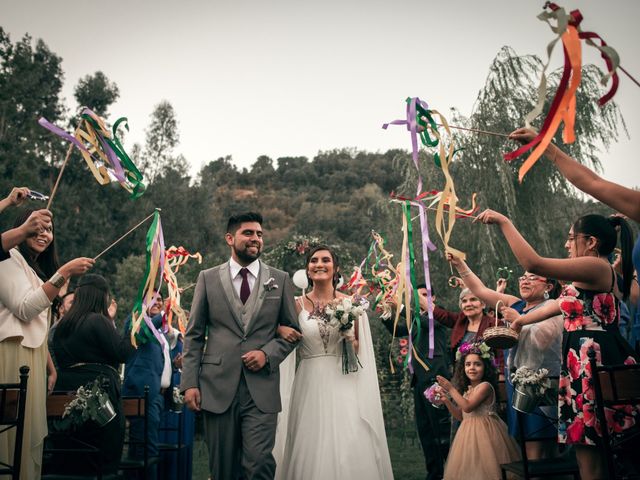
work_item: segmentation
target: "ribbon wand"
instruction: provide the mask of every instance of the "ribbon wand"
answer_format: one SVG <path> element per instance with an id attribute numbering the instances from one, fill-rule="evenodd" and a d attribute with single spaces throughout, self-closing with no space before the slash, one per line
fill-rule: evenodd
<path id="1" fill-rule="evenodd" d="M 160 212 L 162 210 L 159 208 L 155 208 L 154 212 L 153 212 L 128 231 L 107 247 L 101 252 L 93 258 L 94 261 L 104 254 L 117 244 L 131 233 L 138 228 L 149 219 L 154 216 L 156 212 Z"/>
<path id="2" fill-rule="evenodd" d="M 62 165 L 53 188 L 47 204 L 46 209 L 49 210 L 52 203 L 55 195 L 57 191 L 60 181 L 66 166 L 73 150 L 74 145 L 75 144 L 71 143 L 66 153 L 65 158 Z M 80 126 L 78 123 L 78 126 L 74 132 L 74 136 L 76 134 Z"/>

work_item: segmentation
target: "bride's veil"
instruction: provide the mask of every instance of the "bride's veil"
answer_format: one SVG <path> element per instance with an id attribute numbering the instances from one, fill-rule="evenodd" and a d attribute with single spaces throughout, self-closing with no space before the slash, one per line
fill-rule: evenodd
<path id="1" fill-rule="evenodd" d="M 359 357 L 362 367 L 357 373 L 357 397 L 356 401 L 359 406 L 360 417 L 365 421 L 371 430 L 374 449 L 379 472 L 381 473 L 380 478 L 392 479 L 393 477 L 384 424 L 374 349 L 368 317 L 366 313 L 360 318 L 359 331 Z"/>

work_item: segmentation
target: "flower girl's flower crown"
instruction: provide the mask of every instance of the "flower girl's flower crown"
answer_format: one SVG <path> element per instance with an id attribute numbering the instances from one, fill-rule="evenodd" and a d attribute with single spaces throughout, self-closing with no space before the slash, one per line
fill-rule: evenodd
<path id="1" fill-rule="evenodd" d="M 477 354 L 482 358 L 491 359 L 491 348 L 482 341 L 479 341 L 474 343 L 467 342 L 463 342 L 460 346 L 456 352 L 456 361 L 465 356 L 469 354 Z"/>

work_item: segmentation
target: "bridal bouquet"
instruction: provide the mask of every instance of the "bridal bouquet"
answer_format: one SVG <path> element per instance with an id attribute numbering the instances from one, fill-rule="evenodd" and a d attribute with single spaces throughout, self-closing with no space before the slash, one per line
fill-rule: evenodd
<path id="1" fill-rule="evenodd" d="M 364 314 L 365 310 L 365 306 L 361 304 L 355 304 L 349 296 L 336 299 L 325 307 L 325 314 L 328 319 L 329 324 L 339 329 L 343 337 L 343 353 L 342 355 L 343 373 L 347 374 L 358 370 L 359 362 L 353 344 L 355 339 L 354 322 Z"/>
<path id="2" fill-rule="evenodd" d="M 356 319 L 357 319 L 364 313 L 365 309 L 360 305 L 354 305 L 352 299 L 349 297 L 342 297 L 335 300 L 327 305 L 325 309 L 325 313 L 329 319 L 329 323 L 334 326 L 337 326 L 344 336 L 349 336 L 349 333 L 353 333 L 353 325 Z"/>

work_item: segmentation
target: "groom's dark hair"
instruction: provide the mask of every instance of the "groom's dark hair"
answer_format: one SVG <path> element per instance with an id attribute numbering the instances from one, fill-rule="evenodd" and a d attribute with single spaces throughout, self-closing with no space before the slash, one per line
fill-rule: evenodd
<path id="1" fill-rule="evenodd" d="M 256 212 L 246 212 L 230 216 L 228 221 L 227 226 L 226 232 L 231 234 L 235 233 L 242 223 L 253 222 L 258 222 L 261 226 L 263 222 L 263 218 L 261 214 Z"/>

